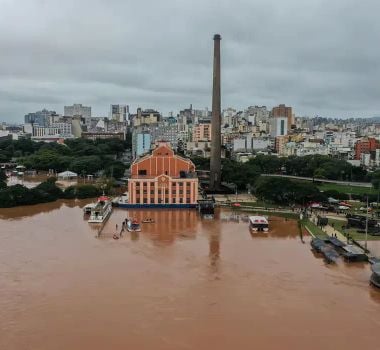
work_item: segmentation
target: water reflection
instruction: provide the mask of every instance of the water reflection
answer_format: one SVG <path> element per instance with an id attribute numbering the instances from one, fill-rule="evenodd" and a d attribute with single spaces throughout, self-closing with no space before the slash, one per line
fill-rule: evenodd
<path id="1" fill-rule="evenodd" d="M 297 220 L 287 218 L 279 216 L 275 216 L 271 215 L 268 219 L 269 223 L 269 233 L 257 232 L 252 232 L 249 228 L 249 216 L 254 215 L 260 215 L 269 216 L 265 214 L 256 213 L 252 212 L 248 213 L 233 211 L 220 211 L 220 218 L 223 223 L 224 222 L 233 223 L 237 225 L 246 224 L 247 229 L 251 235 L 253 239 L 262 238 L 290 238 L 301 237 L 301 242 L 304 238 L 300 234 L 300 229 Z"/>
<path id="2" fill-rule="evenodd" d="M 157 210 L 149 209 L 127 210 L 119 208 L 115 208 L 109 220 L 105 226 L 100 238 L 110 238 L 115 232 L 115 225 L 117 224 L 121 227 L 121 222 L 127 218 L 133 218 L 138 220 L 141 224 L 141 230 L 140 234 L 134 233 L 134 234 L 128 232 L 125 236 L 127 238 L 131 235 L 131 239 L 135 241 L 139 239 L 139 234 L 145 237 L 156 243 L 170 245 L 174 243 L 176 239 L 186 240 L 187 239 L 194 239 L 196 236 L 198 222 L 197 213 L 195 210 L 188 210 L 184 209 L 180 210 L 173 210 L 161 209 Z M 143 219 L 154 219 L 154 223 L 142 223 Z"/>

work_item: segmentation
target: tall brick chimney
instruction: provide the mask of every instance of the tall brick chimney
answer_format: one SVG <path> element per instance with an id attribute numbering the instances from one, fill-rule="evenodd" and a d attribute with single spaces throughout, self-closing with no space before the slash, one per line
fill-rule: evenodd
<path id="1" fill-rule="evenodd" d="M 212 115 L 211 126 L 212 130 L 211 141 L 211 150 L 210 173 L 210 189 L 215 191 L 220 189 L 221 181 L 221 85 L 220 62 L 220 45 L 221 37 L 219 34 L 215 34 L 213 39 L 214 41 L 213 76 L 212 110 Z"/>

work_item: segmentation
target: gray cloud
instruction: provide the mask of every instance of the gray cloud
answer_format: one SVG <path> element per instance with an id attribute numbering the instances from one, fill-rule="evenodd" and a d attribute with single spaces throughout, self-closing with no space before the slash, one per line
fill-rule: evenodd
<path id="1" fill-rule="evenodd" d="M 127 103 L 132 107 L 157 108 L 163 112 L 176 111 L 189 105 L 201 108 L 211 105 L 212 37 L 214 33 L 222 33 L 222 103 L 224 107 L 232 106 L 240 109 L 253 104 L 272 106 L 281 103 L 292 105 L 298 115 L 356 116 L 379 115 L 380 50 L 378 46 L 380 29 L 380 22 L 376 19 L 380 9 L 379 1 L 365 0 L 359 4 L 356 0 L 289 0 L 285 1 L 265 0 L 165 0 L 159 1 L 95 0 L 0 0 L 0 120 L 21 121 L 25 113 L 46 107 L 62 113 L 64 104 L 81 103 L 91 105 L 95 115 L 107 115 L 109 103 Z"/>

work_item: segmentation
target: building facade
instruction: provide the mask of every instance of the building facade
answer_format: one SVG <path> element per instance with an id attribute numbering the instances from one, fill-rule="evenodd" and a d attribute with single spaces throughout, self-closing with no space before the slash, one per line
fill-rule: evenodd
<path id="1" fill-rule="evenodd" d="M 198 179 L 196 176 L 194 164 L 188 159 L 175 155 L 173 151 L 167 143 L 162 142 L 154 149 L 150 155 L 135 160 L 131 166 L 131 175 L 128 183 L 129 205 L 140 207 L 195 207 L 198 199 Z"/>
<path id="2" fill-rule="evenodd" d="M 380 148 L 380 144 L 378 140 L 374 138 L 368 137 L 370 138 L 364 138 L 360 140 L 357 141 L 355 145 L 355 159 L 358 160 L 362 159 L 361 155 L 364 154 L 368 154 L 376 151 L 376 149 Z"/>
<path id="3" fill-rule="evenodd" d="M 49 124 L 49 117 L 54 116 L 58 116 L 56 112 L 43 109 L 43 110 L 32 113 L 26 114 L 24 117 L 24 123 L 27 124 L 37 125 L 43 127 L 47 127 Z"/>
<path id="4" fill-rule="evenodd" d="M 113 120 L 120 122 L 128 122 L 129 120 L 129 107 L 128 105 L 112 104 L 110 106 L 110 118 Z"/>
<path id="5" fill-rule="evenodd" d="M 288 119 L 284 117 L 278 117 L 274 118 L 271 118 L 271 136 L 274 137 L 283 136 L 288 134 Z"/>
<path id="6" fill-rule="evenodd" d="M 199 123 L 193 126 L 192 135 L 192 141 L 195 142 L 203 141 L 207 142 L 211 141 L 211 129 L 212 127 L 210 122 L 208 121 L 200 121 Z"/>
<path id="7" fill-rule="evenodd" d="M 292 107 L 288 107 L 284 104 L 280 104 L 279 106 L 273 108 L 272 111 L 272 116 L 276 118 L 281 117 L 283 117 L 287 119 L 288 128 L 291 128 L 291 124 L 292 126 L 294 124 L 294 120 L 292 112 Z"/>
<path id="8" fill-rule="evenodd" d="M 91 107 L 89 106 L 84 106 L 81 104 L 74 104 L 71 106 L 64 106 L 64 116 L 72 116 L 70 117 L 76 116 L 80 116 L 86 119 L 90 119 L 91 117 Z"/>

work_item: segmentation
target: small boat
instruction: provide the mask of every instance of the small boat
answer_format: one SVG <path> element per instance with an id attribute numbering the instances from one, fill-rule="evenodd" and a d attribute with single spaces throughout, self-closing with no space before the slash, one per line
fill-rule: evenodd
<path id="1" fill-rule="evenodd" d="M 368 257 L 363 249 L 360 248 L 354 245 L 349 244 L 343 247 L 342 248 L 342 254 L 346 261 L 351 262 L 357 262 L 368 261 Z"/>
<path id="2" fill-rule="evenodd" d="M 116 198 L 112 200 L 112 205 L 116 207 L 121 207 L 119 206 L 127 205 L 128 203 L 128 192 L 126 192 L 121 195 L 122 196 L 116 197 Z"/>
<path id="3" fill-rule="evenodd" d="M 327 262 L 330 263 L 336 263 L 339 258 L 339 254 L 335 249 L 334 247 L 328 244 L 323 240 L 319 238 L 313 238 L 310 243 L 313 249 L 317 252 L 322 254 Z"/>
<path id="4" fill-rule="evenodd" d="M 147 219 L 143 219 L 142 222 L 143 223 L 155 223 L 155 220 L 151 218 L 145 218 Z"/>
<path id="5" fill-rule="evenodd" d="M 268 220 L 266 217 L 262 216 L 249 216 L 249 225 L 250 229 L 254 232 L 267 232 L 269 231 L 269 227 Z"/>
<path id="6" fill-rule="evenodd" d="M 380 263 L 376 263 L 371 266 L 372 274 L 370 278 L 370 283 L 377 287 L 380 288 Z"/>
<path id="7" fill-rule="evenodd" d="M 106 220 L 111 213 L 112 211 L 112 203 L 109 197 L 103 195 L 103 196 L 99 197 L 98 200 L 91 209 L 89 221 L 88 219 L 89 224 L 90 223 L 101 223 Z"/>
<path id="8" fill-rule="evenodd" d="M 132 220 L 128 219 L 127 222 L 127 230 L 130 232 L 140 232 L 141 230 L 141 228 L 139 222 L 135 219 Z"/>
<path id="9" fill-rule="evenodd" d="M 324 240 L 321 239 L 316 237 L 312 239 L 310 245 L 311 243 L 312 248 L 317 252 L 321 252 L 327 245 Z"/>

